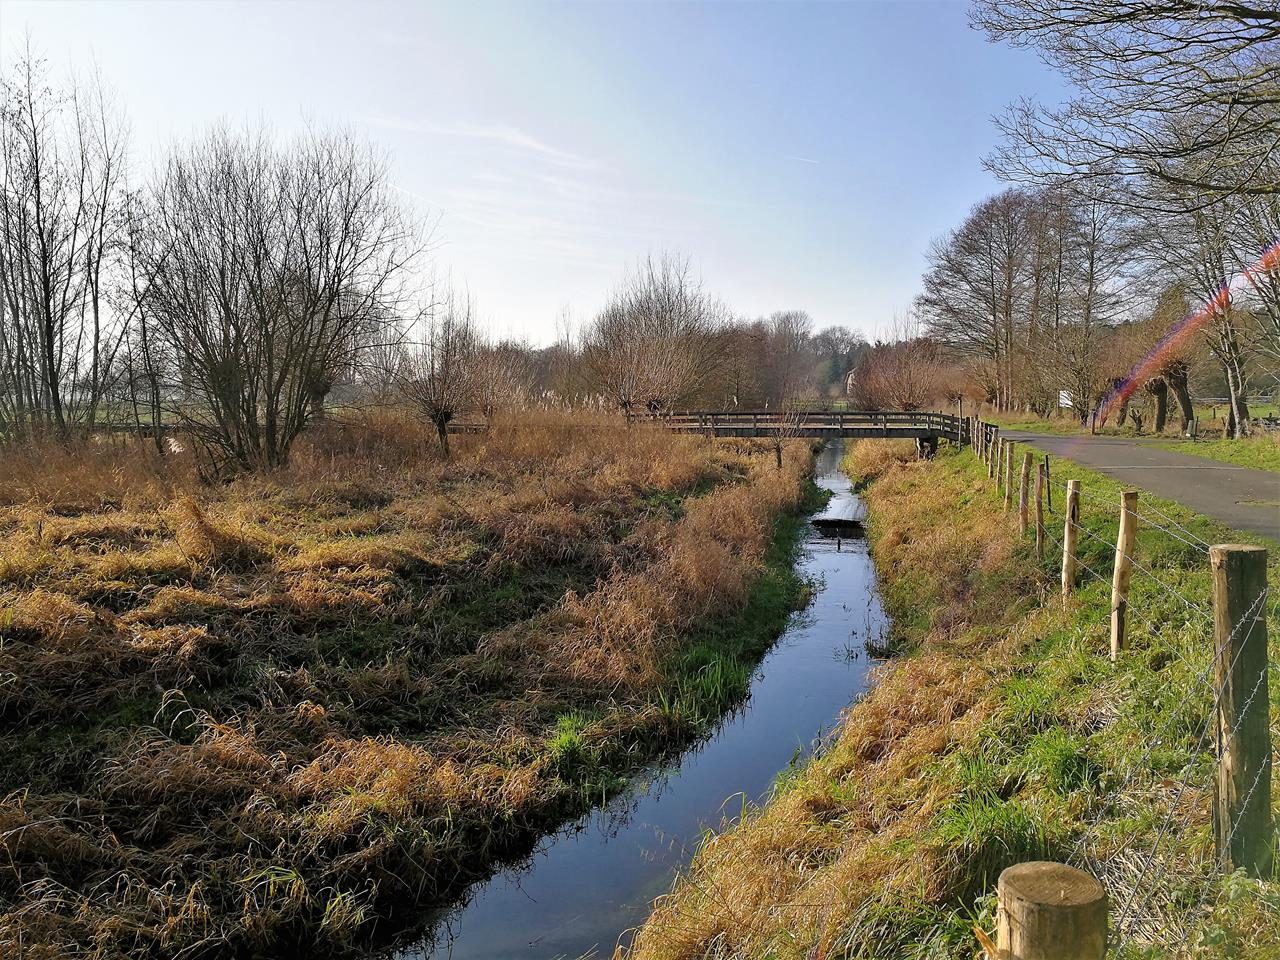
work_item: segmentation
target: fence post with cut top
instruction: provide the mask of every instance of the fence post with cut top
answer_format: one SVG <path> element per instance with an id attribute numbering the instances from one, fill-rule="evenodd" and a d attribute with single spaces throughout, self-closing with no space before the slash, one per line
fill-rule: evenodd
<path id="1" fill-rule="evenodd" d="M 1111 614 L 1111 659 L 1115 661 L 1126 644 L 1128 599 L 1132 570 L 1132 558 L 1135 546 L 1137 525 L 1137 491 L 1126 491 L 1122 493 L 1121 513 L 1116 546 L 1113 575 Z"/>
<path id="2" fill-rule="evenodd" d="M 1103 960 L 1107 945 L 1107 895 L 1101 883 L 1090 874 L 1061 863 L 1035 861 L 1017 864 L 1006 869 L 1000 874 L 997 885 L 997 948 L 999 960 Z"/>
<path id="3" fill-rule="evenodd" d="M 1067 499 L 1064 523 L 1063 540 L 1062 575 L 1061 585 L 1064 601 L 1073 592 L 1077 573 L 1077 550 L 1080 495 L 1080 480 L 1067 480 Z"/>
<path id="4" fill-rule="evenodd" d="M 1024 453 L 1020 476 L 1019 501 L 1019 529 L 1021 534 L 1025 535 L 1029 527 L 1029 513 L 1030 477 L 1033 455 L 1029 450 Z"/>
<path id="5" fill-rule="evenodd" d="M 1038 465 L 1035 489 L 1035 547 L 1037 559 L 1042 565 L 1045 558 L 1045 546 L 1046 536 L 1044 514 L 1046 481 L 1047 475 L 1045 465 Z"/>
<path id="6" fill-rule="evenodd" d="M 1217 850 L 1227 870 L 1241 869 L 1254 878 L 1271 879 L 1274 827 L 1271 806 L 1272 753 L 1269 719 L 1267 604 L 1267 550 L 1256 545 L 1215 545 L 1209 549 L 1214 607 L 1214 661 L 1219 755 L 1214 802 L 1214 825 Z"/>
<path id="7" fill-rule="evenodd" d="M 1006 511 L 1011 510 L 1014 484 L 1014 467 L 1015 445 L 1012 441 L 1006 441 L 1004 466 L 1005 472 L 1005 482 L 1004 505 Z"/>

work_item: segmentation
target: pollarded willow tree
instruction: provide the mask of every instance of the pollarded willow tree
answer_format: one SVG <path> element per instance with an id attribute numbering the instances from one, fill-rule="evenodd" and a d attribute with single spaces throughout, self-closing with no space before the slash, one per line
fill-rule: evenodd
<path id="1" fill-rule="evenodd" d="M 447 458 L 450 454 L 448 426 L 460 411 L 476 403 L 481 394 L 479 379 L 482 371 L 484 346 L 476 324 L 474 303 L 470 296 L 449 291 L 440 301 L 425 309 L 416 322 L 404 347 L 396 379 L 401 393 L 435 428 L 442 455 Z"/>
<path id="2" fill-rule="evenodd" d="M 686 258 L 667 255 L 642 260 L 615 292 L 606 306 L 583 334 L 580 351 L 588 381 L 631 419 L 639 411 L 658 412 L 695 396 L 714 378 L 725 358 L 724 332 L 727 314 L 723 306 L 705 291 Z"/>
<path id="3" fill-rule="evenodd" d="M 407 267 L 422 249 L 388 182 L 385 164 L 367 147 L 348 135 L 311 132 L 281 144 L 262 131 L 242 134 L 219 128 L 173 153 L 159 177 L 136 232 L 134 276 L 141 322 L 146 324 L 145 374 L 166 415 L 180 423 L 209 456 L 218 471 L 274 468 L 286 462 L 292 443 L 315 416 L 330 386 L 399 334 L 398 315 Z"/>
<path id="4" fill-rule="evenodd" d="M 1183 211 L 1149 210 L 1141 217 L 1142 257 L 1153 277 L 1174 279 L 1189 295 L 1197 306 L 1193 312 L 1204 317 L 1200 342 L 1221 368 L 1227 391 L 1229 436 L 1246 436 L 1250 431 L 1248 399 L 1250 362 L 1255 351 L 1254 316 L 1231 283 L 1238 268 L 1233 251 L 1239 239 L 1241 197 L 1224 197 L 1209 205 Z M 1185 318 L 1170 318 L 1169 330 L 1175 329 Z"/>

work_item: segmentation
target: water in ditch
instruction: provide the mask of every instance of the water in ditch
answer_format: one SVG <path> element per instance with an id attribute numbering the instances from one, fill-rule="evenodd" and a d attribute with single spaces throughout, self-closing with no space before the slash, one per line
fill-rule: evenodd
<path id="1" fill-rule="evenodd" d="M 647 916 L 652 900 L 670 889 L 673 879 L 688 863 L 704 832 L 740 815 L 744 802 L 763 799 L 779 773 L 808 754 L 837 720 L 841 711 L 866 689 L 871 662 L 864 644 L 880 641 L 887 628 L 866 543 L 852 533 L 864 508 L 839 466 L 843 448 L 839 440 L 828 444 L 818 455 L 815 481 L 833 494 L 827 506 L 810 520 L 798 569 L 816 585 L 812 603 L 796 616 L 757 669 L 747 701 L 721 724 L 715 734 L 668 763 L 638 778 L 630 792 L 543 840 L 527 860 L 474 887 L 460 905 L 439 920 L 428 937 L 394 952 L 394 960 L 496 960 L 609 957 L 618 941 Z"/>

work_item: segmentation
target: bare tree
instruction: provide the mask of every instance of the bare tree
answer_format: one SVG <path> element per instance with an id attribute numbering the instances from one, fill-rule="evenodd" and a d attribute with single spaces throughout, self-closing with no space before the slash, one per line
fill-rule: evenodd
<path id="1" fill-rule="evenodd" d="M 724 331 L 722 338 L 723 361 L 720 365 L 720 373 L 716 395 L 724 405 L 735 408 L 755 406 L 763 402 L 764 391 L 763 384 L 768 333 L 763 321 L 735 322 Z"/>
<path id="2" fill-rule="evenodd" d="M 350 136 L 311 132 L 286 145 L 275 144 L 265 132 L 239 134 L 221 127 L 173 153 L 154 188 L 137 251 L 145 286 L 139 291 L 150 369 L 162 406 L 206 450 L 217 470 L 274 468 L 286 461 L 292 442 L 315 416 L 321 401 L 340 373 L 358 366 L 365 352 L 398 335 L 395 317 L 401 299 L 403 270 L 421 249 L 389 186 L 384 163 Z"/>
<path id="3" fill-rule="evenodd" d="M 655 413 L 698 394 L 711 381 L 725 358 L 722 334 L 726 314 L 721 304 L 705 292 L 686 258 L 668 255 L 642 260 L 613 295 L 609 303 L 582 335 L 581 354 L 588 380 L 630 418 L 642 410 Z"/>
<path id="4" fill-rule="evenodd" d="M 921 324 L 915 315 L 907 315 L 895 318 L 890 341 L 879 341 L 864 352 L 854 373 L 853 402 L 866 409 L 915 411 L 925 408 L 930 402 L 954 393 L 954 387 L 941 345 L 935 340 L 921 335 Z"/>
<path id="5" fill-rule="evenodd" d="M 474 400 L 486 417 L 491 418 L 497 411 L 519 409 L 527 404 L 532 394 L 534 377 L 532 353 L 526 345 L 509 341 L 493 344 L 479 344 L 474 359 Z"/>
<path id="6" fill-rule="evenodd" d="M 1229 433 L 1236 437 L 1249 433 L 1248 390 L 1248 363 L 1254 340 L 1250 333 L 1253 317 L 1235 298 L 1230 282 L 1235 272 L 1232 245 L 1239 214 L 1239 200 L 1226 197 L 1216 203 L 1187 211 L 1148 210 L 1142 218 L 1143 256 L 1148 269 L 1156 276 L 1176 280 L 1208 314 L 1203 343 L 1220 364 L 1227 388 L 1229 407 Z"/>
<path id="7" fill-rule="evenodd" d="M 1272 160 L 1280 148 L 1280 11 L 1272 4 L 1209 0 L 975 0 L 971 20 L 995 39 L 1036 50 L 1080 92 L 1062 107 L 1048 108 L 1026 101 L 1013 105 L 998 124 L 1005 136 L 1004 147 L 987 161 L 990 167 L 1005 178 L 1042 183 L 1068 179 L 1122 176 L 1130 179 L 1139 204 L 1191 207 L 1223 194 L 1280 194 L 1280 179 Z"/>
<path id="8" fill-rule="evenodd" d="M 1008 190 L 977 205 L 959 229 L 934 244 L 918 307 L 932 336 L 967 357 L 983 382 L 991 402 L 1002 410 L 1018 405 L 1044 416 L 1056 411 L 1062 391 L 1068 391 L 1083 417 L 1102 377 L 1108 331 L 1124 314 L 1122 286 L 1132 265 L 1126 215 L 1097 183 L 1087 189 Z"/>
<path id="9" fill-rule="evenodd" d="M 1015 358 L 1019 345 L 1018 333 L 1026 308 L 1028 293 L 1032 198 L 1026 191 L 1008 190 L 975 206 L 964 223 L 956 231 L 933 244 L 918 306 L 931 334 L 966 354 L 990 362 L 994 375 L 994 402 L 1001 410 L 1011 404 L 1014 396 Z"/>
<path id="10" fill-rule="evenodd" d="M 763 362 L 766 400 L 777 409 L 782 409 L 804 391 L 812 371 L 808 348 L 813 324 L 809 314 L 798 310 L 779 311 L 771 315 L 765 325 L 765 348 Z"/>
<path id="11" fill-rule="evenodd" d="M 50 428 L 65 440 L 74 424 L 93 425 L 116 371 L 124 330 L 108 309 L 107 294 L 111 270 L 118 256 L 125 157 L 124 127 L 111 108 L 101 84 L 50 87 L 45 66 L 28 51 L 9 77 L 0 80 L 0 416 L 16 436 L 36 427 Z"/>
<path id="12" fill-rule="evenodd" d="M 1280 369 L 1280 269 L 1261 269 L 1257 264 L 1280 239 L 1280 194 L 1262 196 L 1243 196 L 1236 199 L 1238 215 L 1228 238 L 1234 268 L 1246 281 L 1241 292 L 1241 301 L 1252 310 L 1257 318 L 1256 335 L 1252 344 L 1258 355 Z"/>
<path id="13" fill-rule="evenodd" d="M 482 346 L 476 325 L 474 304 L 470 297 L 450 291 L 439 304 L 433 305 L 419 318 L 417 336 L 411 338 L 405 349 L 397 379 L 402 393 L 435 427 L 442 455 L 447 458 L 450 454 L 448 427 L 457 414 L 476 400 Z"/>

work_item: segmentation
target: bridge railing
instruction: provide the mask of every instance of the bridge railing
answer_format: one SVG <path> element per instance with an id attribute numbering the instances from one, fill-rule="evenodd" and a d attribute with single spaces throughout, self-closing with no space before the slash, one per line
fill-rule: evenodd
<path id="1" fill-rule="evenodd" d="M 943 413 L 928 411 L 850 411 L 697 410 L 693 411 L 673 411 L 655 415 L 652 420 L 670 428 L 684 431 L 701 430 L 758 430 L 766 432 L 828 430 L 834 433 L 845 431 L 878 431 L 887 436 L 926 433 L 964 443 L 970 440 L 971 427 L 969 419 Z"/>

